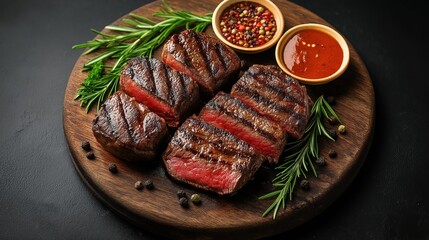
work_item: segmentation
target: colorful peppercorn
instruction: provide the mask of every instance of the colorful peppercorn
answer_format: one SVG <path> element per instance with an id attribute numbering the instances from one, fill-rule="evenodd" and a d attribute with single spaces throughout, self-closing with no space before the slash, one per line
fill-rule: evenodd
<path id="1" fill-rule="evenodd" d="M 82 148 L 86 151 L 90 151 L 91 149 L 90 143 L 87 141 L 83 141 L 81 145 Z"/>
<path id="2" fill-rule="evenodd" d="M 346 128 L 345 125 L 339 125 L 338 128 L 338 132 L 342 134 L 344 134 L 346 132 Z"/>
<path id="3" fill-rule="evenodd" d="M 248 48 L 252 48 L 260 46 L 271 40 L 275 34 L 276 30 L 276 22 L 273 13 L 261 5 L 253 2 L 239 2 L 232 5 L 223 12 L 221 16 L 220 23 L 222 34 L 226 40 L 234 44 Z"/>
<path id="4" fill-rule="evenodd" d="M 112 163 L 110 163 L 108 167 L 109 171 L 112 173 L 117 173 L 118 171 L 116 164 Z"/>
<path id="5" fill-rule="evenodd" d="M 185 197 L 181 197 L 179 200 L 180 205 L 184 208 L 187 208 L 189 206 L 188 201 L 189 200 Z"/>
<path id="6" fill-rule="evenodd" d="M 154 189 L 154 185 L 152 180 L 150 179 L 149 179 L 144 182 L 144 186 L 149 190 L 150 190 Z"/>
<path id="7" fill-rule="evenodd" d="M 201 203 L 201 200 L 199 194 L 192 194 L 191 197 L 191 201 L 195 204 L 197 205 Z"/>
<path id="8" fill-rule="evenodd" d="M 300 187 L 304 190 L 308 190 L 310 186 L 310 182 L 309 184 L 308 180 L 303 179 L 300 183 Z"/>
<path id="9" fill-rule="evenodd" d="M 134 187 L 138 190 L 142 190 L 144 188 L 144 184 L 140 181 L 136 181 Z"/>
<path id="10" fill-rule="evenodd" d="M 183 190 L 178 190 L 177 192 L 177 196 L 179 199 L 183 197 L 187 198 L 187 195 L 185 191 Z"/>
<path id="11" fill-rule="evenodd" d="M 336 158 L 337 154 L 338 153 L 334 150 L 330 150 L 328 154 L 329 154 L 329 157 L 334 158 Z"/>
<path id="12" fill-rule="evenodd" d="M 91 160 L 95 159 L 95 156 L 93 152 L 91 151 L 90 151 L 86 153 L 86 157 Z"/>

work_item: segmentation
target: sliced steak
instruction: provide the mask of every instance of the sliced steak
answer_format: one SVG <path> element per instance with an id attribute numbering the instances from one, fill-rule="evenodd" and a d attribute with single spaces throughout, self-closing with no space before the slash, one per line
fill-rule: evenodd
<path id="1" fill-rule="evenodd" d="M 98 142 L 108 151 L 119 158 L 130 161 L 143 162 L 153 160 L 159 153 L 159 145 L 167 134 L 167 126 L 164 120 L 154 113 L 149 111 L 149 109 L 121 91 L 118 91 L 108 98 L 102 105 L 97 115 L 93 121 L 93 133 Z"/>
<path id="2" fill-rule="evenodd" d="M 198 33 L 192 30 L 185 30 L 178 34 L 174 34 L 164 45 L 162 52 L 162 61 L 171 67 L 186 74 L 197 81 L 204 93 L 209 97 L 213 97 L 217 91 L 228 85 L 229 81 L 236 78 L 241 67 L 241 63 L 240 59 L 236 53 L 218 39 L 207 34 L 203 33 Z"/>
<path id="3" fill-rule="evenodd" d="M 196 187 L 212 191 L 222 195 L 225 194 L 230 194 L 238 190 L 249 181 L 257 170 L 261 165 L 263 160 L 257 152 L 250 145 L 224 130 L 217 128 L 194 116 L 187 119 L 177 130 L 171 140 L 163 156 L 163 160 L 169 175 L 178 180 L 188 183 Z"/>
<path id="4" fill-rule="evenodd" d="M 200 101 L 198 84 L 189 77 L 167 66 L 159 60 L 153 58 L 137 57 L 130 60 L 122 72 L 120 79 L 120 86 L 123 91 L 148 107 L 152 111 L 165 119 L 168 125 L 173 127 L 177 127 L 181 121 L 185 119 L 196 108 Z"/>
<path id="5" fill-rule="evenodd" d="M 269 163 L 277 163 L 286 143 L 286 134 L 277 123 L 267 118 L 251 108 L 238 99 L 231 96 L 223 92 L 219 92 L 213 99 L 208 102 L 200 112 L 199 117 L 203 119 L 207 122 L 219 128 L 226 130 L 249 144 L 257 150 Z"/>
<path id="6" fill-rule="evenodd" d="M 301 86 L 296 80 L 292 78 L 282 71 L 279 67 L 272 65 L 265 66 L 261 65 L 252 65 L 233 86 L 231 91 L 231 95 L 239 99 L 263 115 L 277 122 L 286 131 L 288 135 L 296 139 L 300 139 L 303 135 L 309 118 L 312 102 L 307 93 L 305 86 Z"/>

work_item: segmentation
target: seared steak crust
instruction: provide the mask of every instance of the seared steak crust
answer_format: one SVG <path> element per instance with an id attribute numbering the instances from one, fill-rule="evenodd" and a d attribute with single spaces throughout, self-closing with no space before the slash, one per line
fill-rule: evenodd
<path id="1" fill-rule="evenodd" d="M 200 102 L 198 84 L 189 77 L 169 67 L 160 61 L 154 58 L 137 57 L 130 60 L 122 72 L 120 79 L 120 83 L 121 89 L 129 95 L 133 97 L 138 101 L 144 104 L 152 111 L 165 119 L 168 125 L 176 128 L 184 118 L 190 115 L 192 109 L 193 111 Z"/>
<path id="2" fill-rule="evenodd" d="M 231 95 L 239 99 L 260 113 L 275 121 L 286 131 L 288 135 L 296 139 L 301 138 L 303 134 L 309 118 L 312 102 L 307 93 L 305 86 L 300 85 L 297 81 L 286 74 L 279 67 L 272 65 L 265 66 L 263 65 L 252 65 L 233 86 L 231 91 Z"/>
<path id="3" fill-rule="evenodd" d="M 214 98 L 207 103 L 201 111 L 199 115 L 202 119 L 219 128 L 226 130 L 244 141 L 248 143 L 261 153 L 270 163 L 274 163 L 278 162 L 279 157 L 286 143 L 286 134 L 277 123 L 267 118 L 251 108 L 238 99 L 233 97 L 230 95 L 220 91 Z"/>
<path id="4" fill-rule="evenodd" d="M 185 30 L 178 34 L 174 34 L 164 45 L 162 53 L 162 61 L 171 67 L 186 74 L 197 81 L 203 91 L 211 97 L 218 91 L 227 84 L 229 80 L 232 80 L 236 77 L 241 66 L 241 61 L 237 54 L 218 39 L 204 33 L 198 33 L 192 30 Z"/>
<path id="5" fill-rule="evenodd" d="M 216 192 L 219 194 L 229 194 L 234 192 L 241 188 L 255 173 L 262 163 L 262 159 L 258 153 L 248 144 L 228 132 L 211 125 L 197 117 L 194 116 L 187 119 L 177 130 L 171 140 L 163 156 L 163 160 L 169 175 L 176 179 L 200 188 Z"/>
<path id="6" fill-rule="evenodd" d="M 108 151 L 119 158 L 130 161 L 143 162 L 153 160 L 159 153 L 158 148 L 161 142 L 167 134 L 167 127 L 164 120 L 158 116 L 143 105 L 137 102 L 122 91 L 118 91 L 108 98 L 102 105 L 97 115 L 93 121 L 93 133 L 98 142 Z"/>

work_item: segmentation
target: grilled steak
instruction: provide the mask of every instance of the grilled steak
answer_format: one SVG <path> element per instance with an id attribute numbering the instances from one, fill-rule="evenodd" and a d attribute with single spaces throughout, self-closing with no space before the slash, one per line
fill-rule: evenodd
<path id="1" fill-rule="evenodd" d="M 167 127 L 164 120 L 152 112 L 145 106 L 137 102 L 122 91 L 118 91 L 103 103 L 97 115 L 93 121 L 93 133 L 98 142 L 108 151 L 114 155 L 125 160 L 142 162 L 154 159 L 157 155 L 160 143 L 167 134 Z"/>
<path id="2" fill-rule="evenodd" d="M 229 80 L 236 78 L 241 66 L 240 59 L 236 53 L 216 38 L 204 33 L 198 33 L 192 30 L 185 30 L 178 34 L 173 35 L 164 45 L 162 53 L 162 61 L 171 67 L 186 74 L 197 81 L 205 95 L 209 97 L 213 97 L 217 91 L 226 86 Z"/>
<path id="3" fill-rule="evenodd" d="M 224 130 L 217 128 L 194 116 L 186 120 L 177 130 L 171 140 L 163 156 L 164 163 L 168 172 L 173 178 L 203 189 L 210 190 L 222 195 L 235 192 L 251 179 L 254 174 L 261 165 L 263 160 L 255 150 L 250 145 Z"/>
<path id="4" fill-rule="evenodd" d="M 203 119 L 207 122 L 219 128 L 226 130 L 249 144 L 257 150 L 267 160 L 271 163 L 277 163 L 280 155 L 281 154 L 286 143 L 286 134 L 278 124 L 260 114 L 248 106 L 238 99 L 231 96 L 223 92 L 219 92 L 213 99 L 208 102 L 200 112 L 199 117 Z"/>
<path id="5" fill-rule="evenodd" d="M 167 66 L 159 60 L 153 58 L 137 57 L 130 60 L 122 72 L 120 79 L 120 86 L 123 91 L 148 107 L 152 111 L 165 119 L 168 125 L 173 127 L 177 127 L 181 120 L 188 116 L 192 110 L 198 105 L 200 100 L 199 95 L 199 88 L 197 83 L 187 76 Z"/>
<path id="6" fill-rule="evenodd" d="M 272 65 L 265 66 L 261 65 L 252 65 L 233 86 L 231 91 L 231 95 L 239 99 L 263 115 L 277 122 L 288 135 L 296 139 L 300 139 L 304 133 L 310 114 L 312 102 L 307 93 L 305 86 L 301 86 L 297 81 L 284 73 L 279 67 Z"/>

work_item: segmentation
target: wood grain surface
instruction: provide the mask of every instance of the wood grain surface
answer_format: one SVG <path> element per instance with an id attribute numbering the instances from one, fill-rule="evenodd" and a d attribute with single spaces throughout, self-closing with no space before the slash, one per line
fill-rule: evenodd
<path id="1" fill-rule="evenodd" d="M 321 155 L 326 158 L 327 166 L 317 167 L 318 177 L 309 175 L 310 190 L 304 191 L 298 188 L 295 192 L 293 201 L 288 202 L 286 209 L 279 212 L 277 219 L 273 220 L 271 215 L 262 218 L 263 211 L 272 203 L 272 199 L 258 201 L 258 197 L 272 190 L 271 180 L 275 173 L 272 168 L 263 167 L 247 185 L 232 196 L 221 196 L 191 187 L 173 180 L 167 175 L 161 162 L 161 153 L 157 164 L 149 166 L 125 162 L 112 156 L 97 143 L 91 131 L 92 121 L 96 114 L 95 108 L 87 114 L 78 101 L 74 100 L 76 92 L 86 75 L 82 70 L 83 64 L 92 56 L 80 56 L 70 76 L 64 99 L 63 121 L 65 134 L 76 170 L 92 192 L 115 212 L 131 222 L 144 229 L 166 237 L 177 239 L 197 238 L 202 239 L 255 239 L 274 235 L 293 228 L 304 223 L 317 215 L 332 203 L 348 187 L 363 163 L 371 143 L 375 118 L 375 98 L 371 79 L 365 65 L 352 45 L 348 41 L 351 55 L 350 65 L 344 74 L 336 80 L 328 84 L 317 86 L 307 86 L 313 101 L 322 94 L 335 96 L 336 100 L 334 108 L 347 127 L 347 134 L 339 135 L 336 142 L 321 140 Z M 285 0 L 274 0 L 281 10 L 285 19 L 285 31 L 298 24 L 311 22 L 331 25 L 310 11 Z M 188 10 L 198 14 L 212 13 L 220 1 L 212 0 L 204 1 L 192 0 L 188 1 L 171 0 L 167 2 L 175 9 Z M 198 206 L 191 204 L 187 210 L 180 206 L 176 194 L 178 189 L 184 189 L 190 195 L 194 193 L 200 194 L 203 203 Z M 268 51 L 254 55 L 238 55 L 250 63 L 275 64 L 274 47 Z M 132 12 L 158 20 L 151 15 L 159 10 L 160 0 L 139 8 Z M 134 183 L 139 180 L 143 181 L 153 179 L 155 189 L 138 191 L 134 187 Z M 85 139 L 89 141 L 96 156 L 94 160 L 87 159 L 81 144 Z M 108 163 L 115 163 L 118 167 L 118 174 L 112 174 L 108 169 Z M 332 149 L 338 153 L 337 158 L 330 158 L 327 152 Z M 159 48 L 154 56 L 159 59 L 160 53 Z M 213 35 L 211 26 L 205 31 Z M 111 24 L 122 24 L 119 19 Z M 328 125 L 332 129 L 337 127 Z"/>

